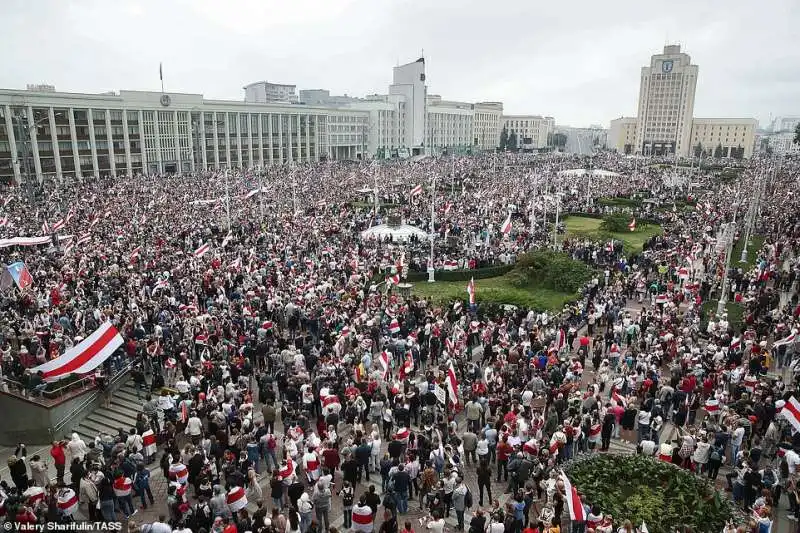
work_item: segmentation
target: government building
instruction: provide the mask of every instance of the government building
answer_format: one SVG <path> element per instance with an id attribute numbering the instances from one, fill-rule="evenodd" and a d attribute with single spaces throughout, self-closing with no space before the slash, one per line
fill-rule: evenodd
<path id="1" fill-rule="evenodd" d="M 427 92 L 424 57 L 410 63 L 394 67 L 392 81 L 386 94 L 376 94 L 361 98 L 334 96 L 324 89 L 302 90 L 297 96 L 294 85 L 258 81 L 245 86 L 243 101 L 208 100 L 201 94 L 131 91 L 88 94 L 57 92 L 53 86 L 38 85 L 22 90 L 0 89 L 0 183 L 21 182 L 24 175 L 41 182 L 44 178 L 190 172 L 201 169 L 253 168 L 279 164 L 371 158 L 409 157 L 417 155 L 467 154 L 497 149 L 503 126 L 516 125 L 522 138 L 530 139 L 531 148 L 543 148 L 555 122 L 551 117 L 504 117 L 501 102 L 453 102 Z"/>
<path id="2" fill-rule="evenodd" d="M 640 86 L 637 117 L 623 117 L 611 121 L 609 132 L 609 147 L 626 154 L 650 155 L 665 155 L 676 154 L 682 157 L 706 155 L 720 157 L 750 157 L 753 153 L 757 120 L 749 118 L 694 118 L 694 107 L 699 67 L 691 63 L 691 56 L 682 52 L 679 45 L 666 45 L 661 54 L 652 55 L 650 64 L 641 68 Z"/>

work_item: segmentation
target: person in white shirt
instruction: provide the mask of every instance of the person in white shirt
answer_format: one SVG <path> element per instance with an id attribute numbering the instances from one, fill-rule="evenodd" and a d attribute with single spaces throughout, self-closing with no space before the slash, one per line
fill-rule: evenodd
<path id="1" fill-rule="evenodd" d="M 742 445 L 745 432 L 744 428 L 740 425 L 732 432 L 731 439 L 731 460 L 733 465 L 735 466 L 738 454 L 739 451 Z"/>
<path id="2" fill-rule="evenodd" d="M 193 441 L 198 441 L 203 432 L 203 426 L 202 422 L 195 411 L 192 411 L 187 421 L 186 426 L 184 431 L 186 435 L 191 437 Z"/>

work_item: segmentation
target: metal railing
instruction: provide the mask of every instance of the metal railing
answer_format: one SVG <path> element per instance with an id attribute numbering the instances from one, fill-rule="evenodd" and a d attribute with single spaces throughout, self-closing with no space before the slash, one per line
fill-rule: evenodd
<path id="1" fill-rule="evenodd" d="M 77 416 L 97 399 L 103 393 L 100 391 L 96 391 L 88 396 L 79 404 L 71 410 L 60 420 L 50 428 L 50 434 L 54 435 L 61 431 L 65 427 Z M 133 368 L 133 362 L 128 362 L 120 370 L 110 378 L 106 386 L 106 389 L 118 383 L 128 376 L 129 371 Z"/>
<path id="2" fill-rule="evenodd" d="M 24 383 L 6 377 L 2 378 L 7 388 L 4 392 L 10 395 L 17 396 L 33 402 L 45 405 L 50 405 L 60 398 L 68 393 L 75 392 L 81 392 L 89 389 L 94 386 L 94 375 L 89 375 L 77 379 L 55 389 L 49 390 L 47 389 L 39 391 L 29 389 Z"/>

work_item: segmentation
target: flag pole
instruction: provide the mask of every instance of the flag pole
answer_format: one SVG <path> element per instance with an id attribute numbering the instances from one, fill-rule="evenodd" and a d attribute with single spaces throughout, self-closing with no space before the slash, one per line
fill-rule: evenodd
<path id="1" fill-rule="evenodd" d="M 436 177 L 434 176 L 432 181 L 431 196 L 431 211 L 430 234 L 430 252 L 428 270 L 428 282 L 435 282 L 434 257 L 434 249 L 435 227 L 435 209 Z"/>
<path id="2" fill-rule="evenodd" d="M 159 67 L 159 73 L 161 84 L 161 92 L 164 93 L 164 89 L 163 70 L 163 63 L 160 62 Z"/>
<path id="3" fill-rule="evenodd" d="M 226 199 L 226 207 L 227 227 L 229 233 L 231 230 L 230 204 L 229 183 L 229 169 L 225 169 L 225 177 Z"/>

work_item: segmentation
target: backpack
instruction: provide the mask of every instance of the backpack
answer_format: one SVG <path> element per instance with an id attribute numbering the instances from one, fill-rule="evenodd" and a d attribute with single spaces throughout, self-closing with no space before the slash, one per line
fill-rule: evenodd
<path id="1" fill-rule="evenodd" d="M 470 489 L 469 491 L 468 487 L 464 497 L 464 502 L 465 508 L 471 508 L 473 504 L 473 499 Z"/>
<path id="2" fill-rule="evenodd" d="M 721 455 L 718 447 L 714 446 L 711 450 L 710 456 L 710 460 L 715 461 L 721 461 Z"/>

